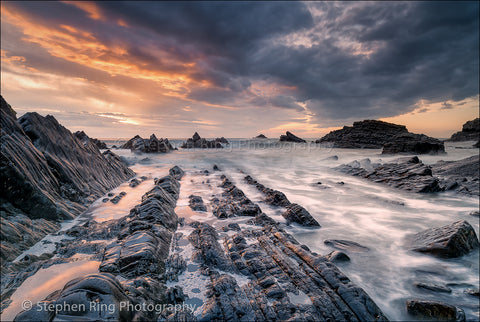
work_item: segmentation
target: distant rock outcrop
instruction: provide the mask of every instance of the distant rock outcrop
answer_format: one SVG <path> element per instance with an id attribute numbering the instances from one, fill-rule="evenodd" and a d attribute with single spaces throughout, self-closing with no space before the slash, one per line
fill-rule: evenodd
<path id="1" fill-rule="evenodd" d="M 1 122 L 1 132 L 0 143 L 1 147 L 0 168 L 0 208 L 2 208 L 2 236 L 7 236 L 3 229 L 14 228 L 19 221 L 14 217 L 19 213 L 31 219 L 43 219 L 53 221 L 72 218 L 84 210 L 86 206 L 105 193 L 134 175 L 133 171 L 127 167 L 119 157 L 108 150 L 102 154 L 94 143 L 90 141 L 81 142 L 77 137 L 64 127 L 51 115 L 44 117 L 36 113 L 28 113 L 17 120 L 13 110 L 1 96 L 0 118 Z M 46 234 L 31 234 L 37 236 L 28 243 L 19 245 L 13 235 L 12 239 L 2 239 L 2 262 L 11 260 L 22 251 L 32 245 Z M 51 231 L 52 225 L 42 224 L 45 233 Z"/>
<path id="2" fill-rule="evenodd" d="M 448 141 L 478 141 L 480 136 L 480 118 L 476 118 L 476 119 L 466 122 L 463 126 L 461 131 L 454 133 Z"/>
<path id="3" fill-rule="evenodd" d="M 185 142 L 182 144 L 181 148 L 187 149 L 196 148 L 223 148 L 222 142 L 223 143 L 228 144 L 228 142 L 224 137 L 218 138 L 215 139 L 210 141 L 200 137 L 200 135 L 196 132 L 195 131 L 194 135 Z"/>
<path id="4" fill-rule="evenodd" d="M 119 147 L 122 149 L 129 149 L 133 152 L 140 153 L 166 153 L 174 149 L 167 138 L 163 139 L 164 138 L 157 139 L 156 134 L 152 134 L 149 139 L 144 139 L 137 135 L 128 141 L 124 144 Z"/>
<path id="5" fill-rule="evenodd" d="M 267 139 L 267 137 L 263 134 L 259 134 L 259 135 L 254 138 L 256 139 Z"/>
<path id="6" fill-rule="evenodd" d="M 343 129 L 332 131 L 320 139 L 315 141 L 315 143 L 333 143 L 333 147 L 340 148 L 369 148 L 374 149 L 381 148 L 392 139 L 396 136 L 403 133 L 408 133 L 406 126 L 375 120 L 364 120 L 364 121 L 353 122 L 353 126 L 344 126 Z"/>
<path id="7" fill-rule="evenodd" d="M 87 144 L 87 141 L 90 141 L 100 149 L 106 149 L 108 148 L 105 142 L 102 141 L 95 138 L 92 138 L 88 137 L 84 131 L 78 131 L 73 134 L 85 145 Z"/>
<path id="8" fill-rule="evenodd" d="M 288 131 L 287 131 L 285 135 L 281 135 L 280 137 L 280 141 L 293 142 L 301 143 L 305 143 L 306 142 L 305 140 L 300 138 Z"/>
<path id="9" fill-rule="evenodd" d="M 385 143 L 383 147 L 382 154 L 394 154 L 398 153 L 421 154 L 438 154 L 445 153 L 445 148 L 443 142 L 437 139 L 427 136 L 423 134 L 403 133 L 392 138 L 389 142 Z"/>

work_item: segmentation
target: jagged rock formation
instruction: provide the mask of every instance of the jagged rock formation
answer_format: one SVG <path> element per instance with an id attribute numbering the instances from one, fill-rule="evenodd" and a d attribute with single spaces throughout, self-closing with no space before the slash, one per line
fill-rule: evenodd
<path id="1" fill-rule="evenodd" d="M 280 137 L 280 141 L 291 142 L 303 143 L 307 142 L 305 140 L 300 138 L 288 131 L 287 131 L 285 135 L 281 135 Z"/>
<path id="2" fill-rule="evenodd" d="M 267 137 L 263 134 L 259 134 L 259 135 L 253 138 L 257 139 L 267 139 Z"/>
<path id="3" fill-rule="evenodd" d="M 84 131 L 78 131 L 73 134 L 85 145 L 89 144 L 88 143 L 88 141 L 90 141 L 100 149 L 106 149 L 108 148 L 105 142 L 102 141 L 95 138 L 92 138 L 88 137 Z"/>
<path id="4" fill-rule="evenodd" d="M 200 137 L 200 135 L 196 132 L 195 131 L 194 135 L 185 142 L 182 144 L 181 148 L 187 149 L 194 148 L 223 148 L 222 142 L 223 143 L 228 144 L 228 142 L 224 137 L 215 139 L 210 141 Z"/>
<path id="5" fill-rule="evenodd" d="M 137 135 L 128 141 L 124 144 L 120 146 L 120 149 L 129 149 L 133 152 L 138 153 L 166 153 L 174 149 L 167 138 L 163 139 L 164 138 L 157 139 L 156 134 L 152 134 L 149 139 L 144 139 Z"/>
<path id="6" fill-rule="evenodd" d="M 447 257 L 449 258 L 462 256 L 479 247 L 479 241 L 473 228 L 467 221 L 459 221 L 441 227 L 431 228 L 416 234 L 412 238 L 412 250 L 417 252 L 428 253 L 440 257 Z"/>
<path id="7" fill-rule="evenodd" d="M 402 133 L 394 137 L 389 141 L 385 143 L 383 147 L 382 154 L 394 154 L 398 153 L 421 154 L 438 154 L 445 153 L 445 148 L 443 142 L 437 139 L 421 134 L 406 133 Z"/>
<path id="8" fill-rule="evenodd" d="M 174 211 L 179 192 L 179 183 L 172 175 L 155 180 L 155 187 L 142 197 L 142 203 L 134 208 L 126 218 L 101 223 L 91 220 L 80 226 L 71 228 L 67 233 L 75 239 L 62 242 L 57 249 L 59 258 L 69 257 L 81 251 L 101 259 L 100 273 L 73 280 L 62 289 L 49 295 L 45 300 L 49 305 L 64 302 L 89 305 L 92 296 L 100 305 L 117 305 L 121 302 L 166 304 L 170 305 L 183 302 L 201 291 L 206 299 L 197 315 L 203 321 L 213 320 L 252 321 L 300 320 L 387 321 L 386 317 L 366 293 L 354 284 L 330 261 L 309 251 L 305 245 L 301 245 L 272 219 L 261 213 L 241 225 L 230 223 L 220 231 L 213 227 L 215 223 L 191 222 L 187 225 L 178 219 Z M 51 312 L 47 320 L 60 319 L 95 319 L 193 321 L 197 319 L 190 311 L 141 311 L 127 312 L 118 309 L 104 316 L 99 311 L 77 312 Z M 221 184 L 225 186 L 222 198 L 238 201 L 243 192 L 224 179 Z M 47 319 L 33 308 L 16 315 L 18 321 Z M 184 257 L 183 249 L 189 249 L 191 256 Z M 190 284 L 194 284 L 191 292 L 186 291 Z M 174 284 L 167 288 L 166 281 Z"/>
<path id="9" fill-rule="evenodd" d="M 123 161 L 109 150 L 101 153 L 95 144 L 90 141 L 82 142 L 68 130 L 57 122 L 53 116 L 43 117 L 36 113 L 28 113 L 17 120 L 13 110 L 1 96 L 0 114 L 1 118 L 1 132 L 0 143 L 1 147 L 0 166 L 0 206 L 8 211 L 2 212 L 2 262 L 11 260 L 44 234 L 31 234 L 36 237 L 29 243 L 16 244 L 15 234 L 3 234 L 3 229 L 18 225 L 15 215 L 25 215 L 31 219 L 42 219 L 54 221 L 62 219 L 71 219 L 85 209 L 85 207 L 106 192 L 133 176 L 134 172 L 125 165 Z M 53 226 L 44 224 L 46 233 Z"/>
<path id="10" fill-rule="evenodd" d="M 383 183 L 393 187 L 413 192 L 433 192 L 442 191 L 442 187 L 440 187 L 438 178 L 433 176 L 431 167 L 424 164 L 416 157 L 411 158 L 403 158 L 398 160 L 399 163 L 371 164 L 369 159 L 365 166 L 355 161 L 349 164 L 336 167 L 335 169 L 341 172 L 355 176 L 360 176 L 375 182 Z"/>
<path id="11" fill-rule="evenodd" d="M 196 211 L 200 211 L 205 212 L 207 209 L 205 205 L 204 204 L 203 199 L 199 196 L 194 195 L 190 195 L 189 198 L 189 206 L 192 210 Z"/>
<path id="12" fill-rule="evenodd" d="M 441 186 L 445 188 L 445 190 L 454 191 L 471 195 L 480 195 L 479 188 L 480 182 L 479 184 L 480 159 L 479 154 L 471 157 L 456 161 L 439 161 L 431 166 L 433 175 L 438 176 L 439 177 Z"/>
<path id="13" fill-rule="evenodd" d="M 239 216 L 255 216 L 260 214 L 261 210 L 258 205 L 254 204 L 248 197 L 246 197 L 242 190 L 238 189 L 225 175 L 221 176 L 222 181 L 221 186 L 224 190 L 224 192 L 220 198 L 215 197 L 210 201 L 213 209 L 213 213 L 217 218 L 222 219 Z"/>
<path id="14" fill-rule="evenodd" d="M 466 122 L 462 127 L 462 131 L 461 131 L 454 133 L 448 141 L 476 141 L 478 142 L 480 134 L 480 118 L 476 118 L 476 119 Z"/>
<path id="15" fill-rule="evenodd" d="M 340 148 L 369 148 L 374 149 L 381 148 L 396 136 L 400 134 L 408 133 L 406 126 L 375 120 L 364 120 L 364 121 L 353 122 L 353 126 L 345 126 L 339 130 L 332 131 L 323 137 L 315 141 L 315 143 L 324 143 L 333 142 L 333 147 Z"/>
<path id="16" fill-rule="evenodd" d="M 264 193 L 265 197 L 264 201 L 268 204 L 276 206 L 286 207 L 286 211 L 281 215 L 288 220 L 286 222 L 294 222 L 304 226 L 320 227 L 320 225 L 311 215 L 306 209 L 299 205 L 294 203 L 291 203 L 283 193 L 279 191 L 268 188 L 254 180 L 251 176 L 247 175 L 244 179 L 246 183 L 253 185 L 260 191 Z"/>
<path id="17" fill-rule="evenodd" d="M 454 191 L 470 195 L 479 195 L 479 156 L 474 156 L 464 159 L 456 161 L 440 161 L 431 166 L 423 164 L 416 156 L 412 158 L 406 157 L 398 159 L 390 163 L 380 164 L 372 164 L 369 159 L 354 161 L 348 164 L 344 164 L 334 168 L 338 171 L 355 176 L 359 176 L 375 182 L 383 183 L 393 187 L 413 192 L 427 192 Z"/>
<path id="18" fill-rule="evenodd" d="M 91 220 L 80 226 L 72 228 L 66 233 L 76 239 L 63 242 L 59 247 L 58 252 L 61 256 L 70 257 L 80 250 L 87 253 L 99 254 L 101 262 L 99 269 L 101 273 L 86 276 L 68 282 L 63 289 L 52 293 L 44 301 L 48 304 L 68 302 L 86 306 L 86 310 L 78 312 L 60 311 L 46 312 L 50 315 L 46 319 L 45 312 L 36 310 L 37 306 L 17 314 L 15 321 L 48 320 L 72 318 L 87 320 L 156 320 L 160 311 L 150 310 L 120 310 L 119 302 L 167 304 L 168 291 L 161 277 L 165 272 L 165 265 L 169 252 L 170 243 L 178 223 L 178 217 L 174 211 L 179 193 L 179 183 L 173 176 L 169 175 L 155 180 L 155 187 L 142 196 L 142 202 L 131 210 L 129 215 L 120 219 L 102 223 Z M 107 312 L 89 309 L 92 298 L 100 305 L 108 305 L 115 306 L 115 310 Z M 109 244 L 108 239 L 114 239 Z"/>

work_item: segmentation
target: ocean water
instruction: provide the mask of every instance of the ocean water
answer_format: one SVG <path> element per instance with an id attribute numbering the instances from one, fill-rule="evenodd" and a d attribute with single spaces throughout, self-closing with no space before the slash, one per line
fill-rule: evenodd
<path id="1" fill-rule="evenodd" d="M 332 169 L 338 165 L 368 158 L 373 162 L 386 162 L 399 156 L 381 156 L 381 150 L 339 149 L 313 144 L 280 143 L 276 140 L 251 140 L 233 139 L 225 149 L 206 149 L 180 150 L 165 154 L 134 154 L 127 150 L 115 150 L 138 175 L 149 178 L 136 188 L 123 184 L 112 192 L 126 191 L 126 196 L 116 205 L 98 200 L 80 217 L 64 226 L 68 227 L 91 217 L 99 221 L 119 218 L 128 214 L 130 209 L 140 201 L 142 195 L 151 188 L 153 179 L 167 174 L 170 167 L 178 165 L 188 173 L 181 183 L 181 194 L 177 204 L 177 214 L 195 220 L 216 221 L 212 214 L 199 216 L 188 210 L 188 195 L 193 193 L 202 196 L 207 205 L 211 195 L 220 188 L 198 184 L 206 177 L 195 175 L 204 170 L 211 171 L 214 163 L 267 214 L 279 221 L 284 222 L 278 211 L 262 202 L 262 195 L 253 187 L 244 183 L 243 178 L 248 174 L 266 186 L 284 192 L 289 200 L 304 206 L 321 225 L 321 229 L 309 229 L 294 224 L 287 227 L 288 231 L 312 250 L 323 255 L 334 250 L 323 243 L 327 239 L 345 239 L 354 241 L 371 249 L 366 252 L 349 252 L 350 262 L 338 264 L 339 268 L 353 281 L 367 292 L 391 320 L 411 320 L 406 311 L 406 300 L 416 298 L 437 300 L 456 305 L 464 309 L 469 320 L 479 320 L 479 298 L 464 293 L 465 288 L 479 288 L 479 253 L 478 249 L 465 256 L 455 259 L 438 259 L 431 256 L 408 251 L 406 241 L 410 235 L 428 228 L 444 225 L 459 220 L 467 220 L 479 235 L 479 219 L 468 214 L 479 209 L 479 198 L 449 193 L 419 194 L 406 192 L 340 173 Z M 424 163 L 431 164 L 439 160 L 457 160 L 478 154 L 478 149 L 465 148 L 474 143 L 446 143 L 447 155 L 433 156 L 419 156 Z M 446 284 L 453 290 L 451 294 L 433 292 L 416 288 L 414 282 Z M 174 146 L 180 146 L 182 140 L 170 140 Z M 24 253 L 36 253 L 39 249 L 34 247 Z M 22 298 L 21 289 L 15 293 L 16 298 Z M 106 141 L 109 145 L 121 143 L 116 141 Z"/>

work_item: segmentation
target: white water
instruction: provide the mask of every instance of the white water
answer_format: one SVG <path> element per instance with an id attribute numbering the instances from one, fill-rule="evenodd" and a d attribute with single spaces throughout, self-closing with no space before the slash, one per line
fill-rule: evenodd
<path id="1" fill-rule="evenodd" d="M 467 214 L 479 208 L 478 197 L 469 197 L 451 193 L 419 194 L 405 192 L 359 178 L 348 176 L 331 169 L 337 165 L 367 158 L 374 162 L 384 162 L 394 159 L 399 156 L 381 156 L 381 150 L 329 149 L 312 144 L 279 144 L 273 140 L 257 141 L 256 145 L 235 140 L 230 148 L 214 150 L 179 150 L 167 154 L 149 155 L 136 155 L 127 150 L 114 150 L 128 161 L 138 177 L 145 175 L 149 178 L 135 189 L 124 184 L 113 192 L 127 191 L 126 196 L 116 205 L 97 200 L 83 216 L 73 222 L 81 222 L 90 216 L 99 221 L 121 218 L 141 200 L 141 196 L 153 186 L 153 178 L 166 175 L 170 166 L 177 165 L 187 171 L 187 176 L 182 180 L 181 193 L 176 210 L 179 216 L 188 217 L 192 220 L 216 221 L 211 212 L 203 214 L 193 213 L 188 208 L 188 195 L 193 193 L 202 196 L 208 207 L 209 195 L 218 191 L 218 187 L 207 185 L 208 176 L 195 176 L 197 172 L 207 169 L 211 172 L 213 164 L 217 164 L 253 202 L 257 202 L 265 213 L 277 220 L 284 222 L 277 209 L 268 206 L 261 201 L 262 196 L 255 188 L 244 183 L 243 178 L 247 173 L 264 185 L 284 192 L 290 201 L 298 203 L 305 207 L 323 226 L 319 229 L 308 229 L 295 225 L 289 226 L 289 231 L 301 242 L 320 254 L 326 254 L 332 250 L 322 242 L 326 239 L 347 239 L 368 247 L 371 251 L 360 253 L 349 253 L 352 262 L 339 265 L 340 269 L 371 296 L 389 318 L 393 320 L 409 320 L 406 310 L 406 300 L 412 298 L 440 300 L 463 308 L 471 321 L 480 318 L 478 298 L 462 293 L 465 288 L 479 287 L 479 250 L 457 259 L 437 259 L 428 255 L 410 252 L 405 245 L 405 237 L 428 228 L 439 226 L 459 220 L 467 220 L 479 235 L 479 219 Z M 456 149 L 460 145 L 468 146 L 469 142 L 446 145 L 447 155 L 437 156 L 419 156 L 424 163 L 430 164 L 440 160 L 457 160 L 477 154 L 479 149 Z M 413 282 L 446 283 L 453 290 L 452 294 L 435 293 L 415 288 Z M 325 159 L 336 154 L 339 159 L 335 161 Z M 25 253 L 39 253 L 33 248 Z M 203 294 L 195 294 L 196 298 L 203 299 Z M 172 141 L 178 146 L 180 142 Z"/>

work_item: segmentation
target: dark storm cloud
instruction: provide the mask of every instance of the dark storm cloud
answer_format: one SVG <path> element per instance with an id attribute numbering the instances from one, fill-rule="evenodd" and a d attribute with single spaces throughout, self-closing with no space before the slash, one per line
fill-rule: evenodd
<path id="1" fill-rule="evenodd" d="M 186 95 L 188 99 L 214 104 L 225 105 L 243 100 L 246 105 L 273 106 L 302 111 L 301 102 L 320 119 L 375 118 L 399 115 L 413 110 L 420 99 L 442 102 L 449 100 L 458 101 L 478 94 L 479 18 L 479 6 L 478 2 L 267 2 L 107 2 L 97 2 L 103 19 L 91 20 L 86 12 L 71 5 L 60 3 L 54 5 L 10 3 L 39 21 L 52 26 L 66 24 L 89 31 L 107 47 L 122 43 L 127 49 L 126 56 L 130 61 L 147 69 L 187 74 L 195 83 L 207 82 L 204 86 L 192 85 Z M 259 94 L 251 91 L 256 80 L 296 89 L 286 93 Z M 303 37 L 307 40 L 296 45 L 289 42 L 289 36 L 294 39 Z M 40 60 L 34 53 L 25 53 L 25 57 Z M 186 68 L 183 63 L 194 63 L 195 68 Z M 128 27 L 115 24 L 120 18 Z"/>

